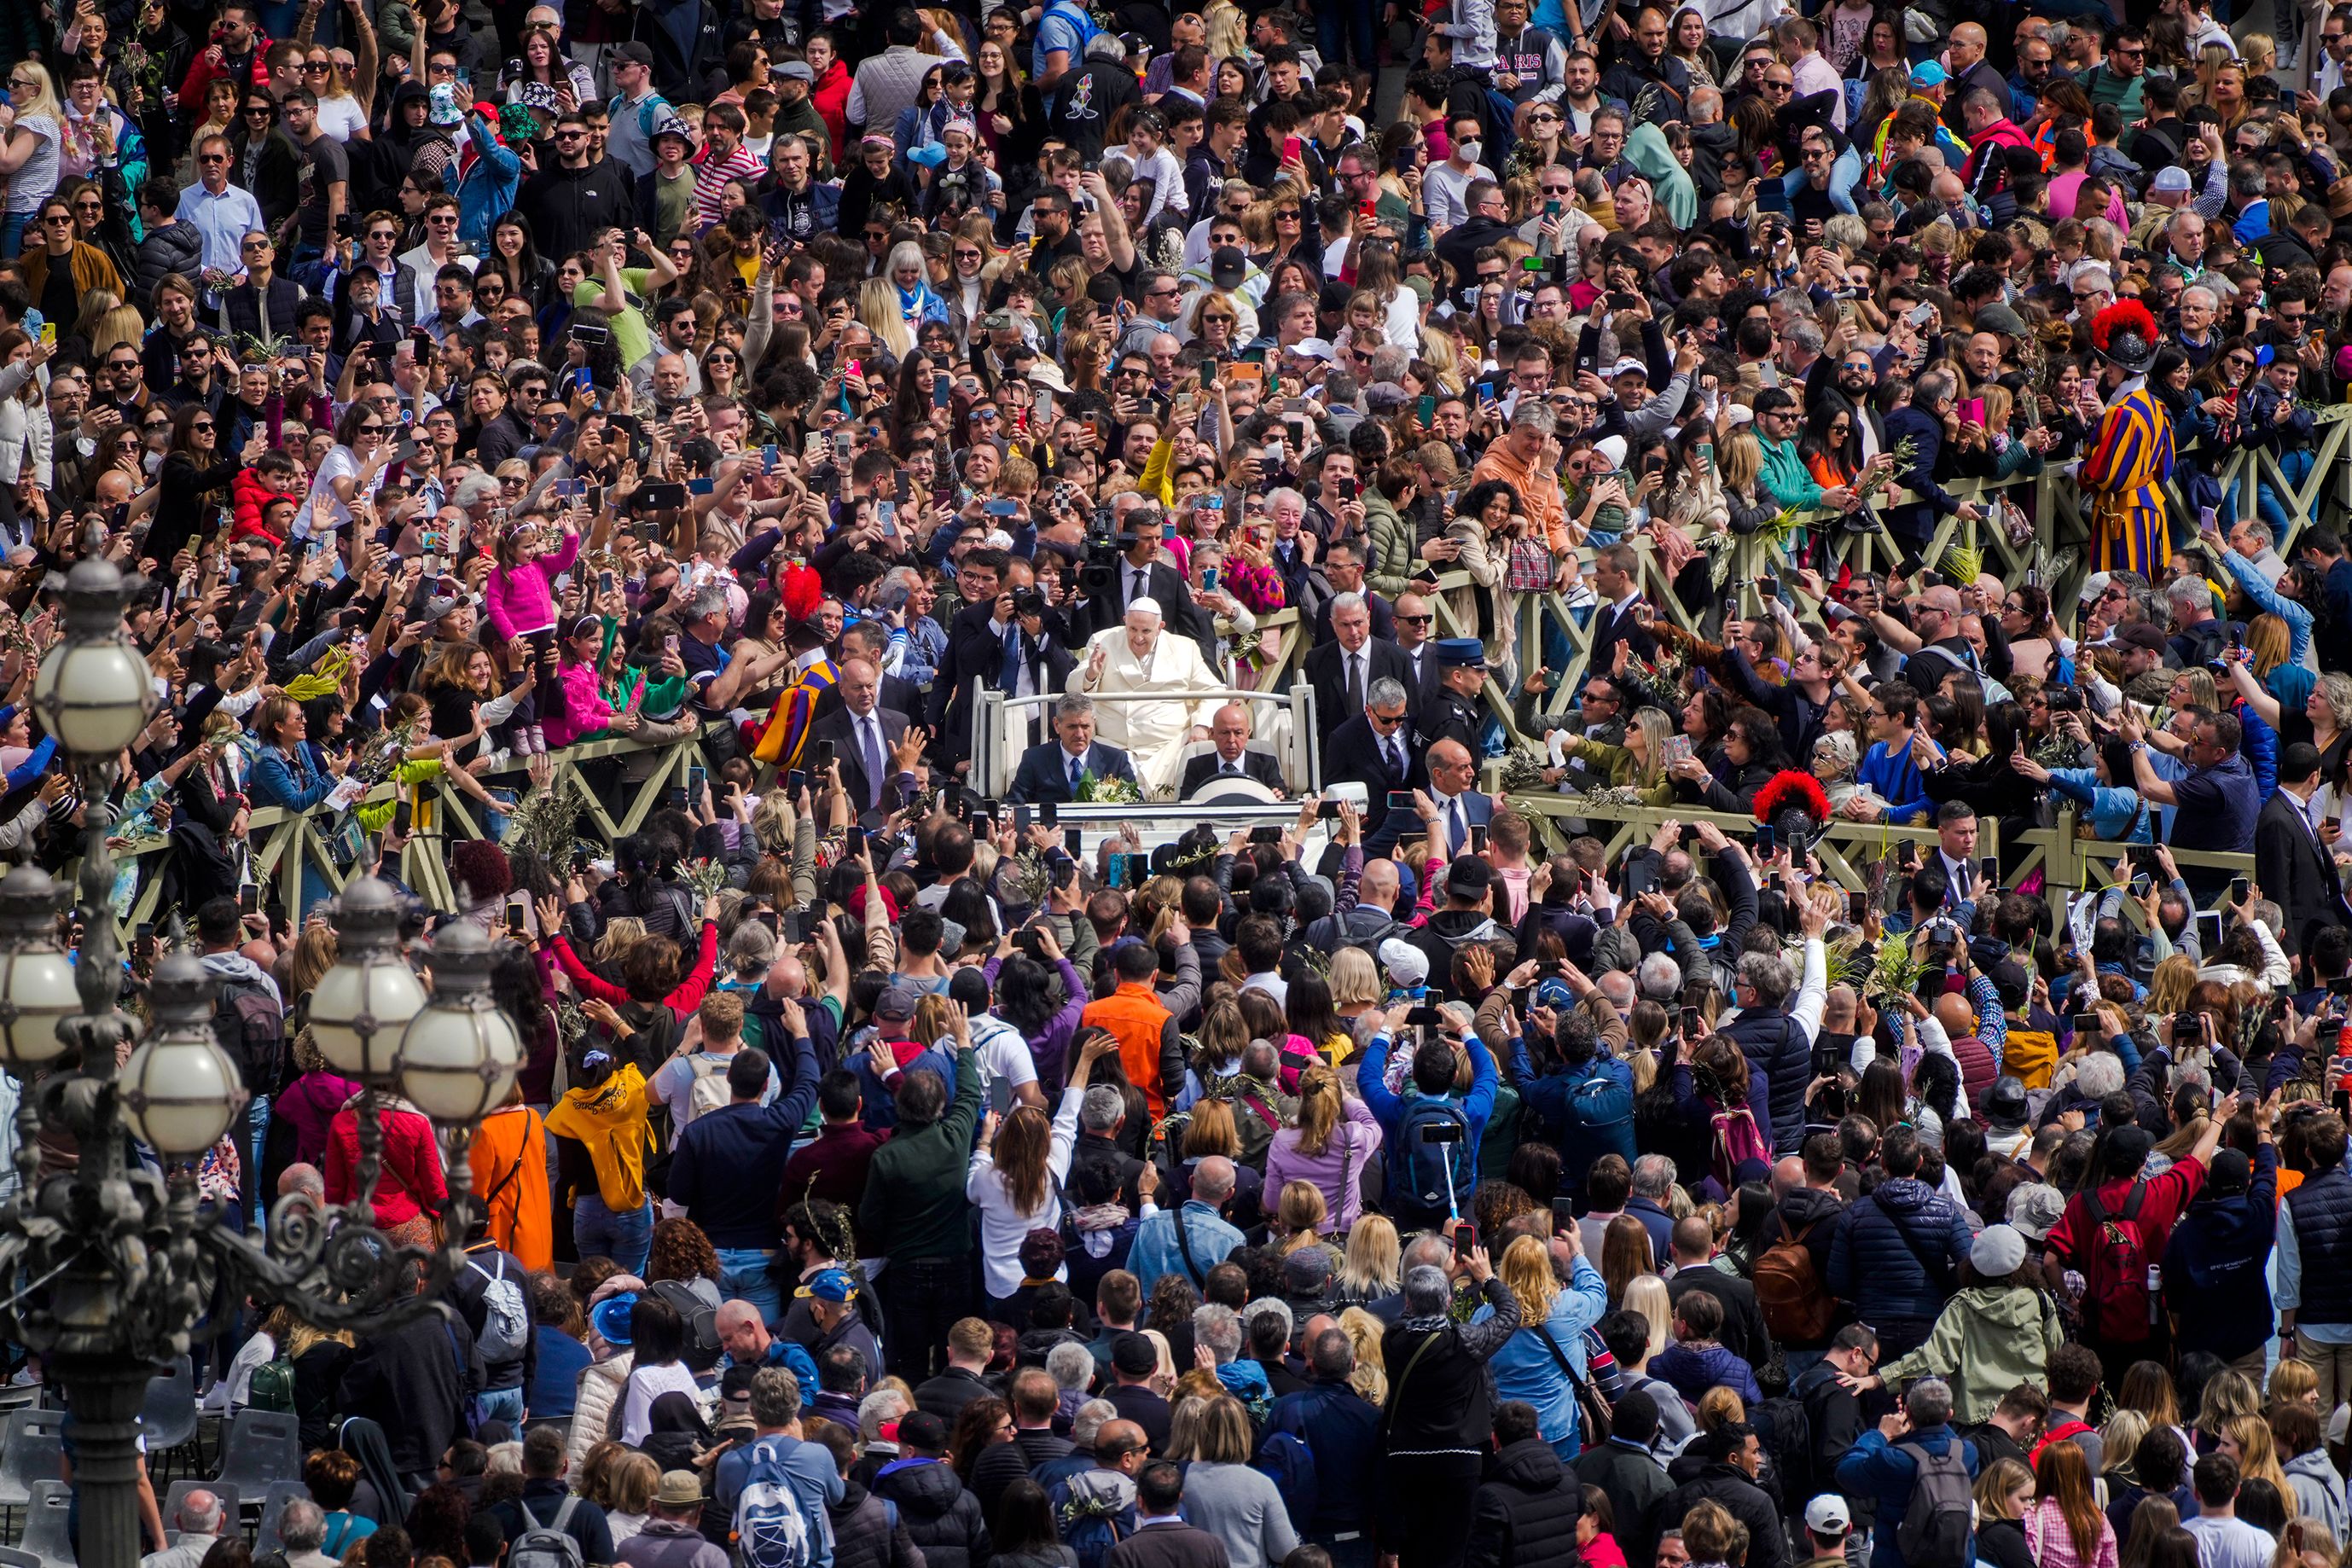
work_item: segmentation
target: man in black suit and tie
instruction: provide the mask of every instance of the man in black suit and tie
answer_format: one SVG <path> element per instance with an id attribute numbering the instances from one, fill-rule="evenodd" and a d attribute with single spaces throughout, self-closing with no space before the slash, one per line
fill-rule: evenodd
<path id="1" fill-rule="evenodd" d="M 1612 669 L 1615 645 L 1625 642 L 1634 657 L 1647 660 L 1655 657 L 1655 639 L 1647 626 L 1636 616 L 1636 606 L 1643 603 L 1638 581 L 1639 558 L 1634 549 L 1622 543 L 1612 543 L 1595 553 L 1594 589 L 1600 603 L 1591 621 L 1591 656 L 1585 668 L 1589 678 Z"/>
<path id="2" fill-rule="evenodd" d="M 1371 684 L 1386 678 L 1404 682 L 1410 676 L 1409 662 L 1394 644 L 1373 637 L 1370 609 L 1360 593 L 1337 595 L 1330 604 L 1332 639 L 1311 649 L 1303 665 L 1317 699 L 1318 730 L 1327 746 L 1339 727 L 1363 710 Z"/>
<path id="3" fill-rule="evenodd" d="M 1389 811 L 1388 794 L 1426 786 L 1429 778 L 1408 719 L 1406 693 L 1401 681 L 1391 678 L 1373 680 L 1363 710 L 1340 724 L 1322 748 L 1322 774 L 1325 784 L 1351 782 L 1364 785 L 1368 799 L 1362 821 L 1366 856 L 1384 856 L 1401 835 L 1417 827 L 1412 810 Z"/>
<path id="4" fill-rule="evenodd" d="M 2278 787 L 2259 814 L 2254 836 L 2255 879 L 2263 898 L 2278 903 L 2286 919 L 2285 947 L 2299 959 L 2309 952 L 2311 941 L 2319 930 L 2352 922 L 2333 853 L 2319 841 L 2309 822 L 2308 803 L 2321 783 L 2321 755 L 2311 743 L 2299 742 L 2284 748 L 2278 764 Z"/>
<path id="5" fill-rule="evenodd" d="M 1056 739 L 1030 749 L 1023 756 L 1006 800 L 1015 804 L 1052 801 L 1060 804 L 1075 802 L 1079 780 L 1087 774 L 1097 780 L 1114 777 L 1137 782 L 1129 755 L 1118 748 L 1094 743 L 1095 714 L 1093 700 L 1075 694 L 1064 697 L 1055 706 L 1054 725 Z"/>
<path id="6" fill-rule="evenodd" d="M 1183 1470 L 1172 1460 L 1156 1459 L 1145 1463 L 1137 1479 L 1136 1530 L 1112 1548 L 1103 1560 L 1103 1568 L 1230 1568 L 1230 1557 L 1221 1538 L 1183 1521 L 1181 1516 L 1183 1489 Z"/>
<path id="7" fill-rule="evenodd" d="M 1000 608 L 1009 609 L 1009 598 L 1000 600 L 1000 590 L 1009 558 L 1003 552 L 984 548 L 969 551 L 958 567 L 958 588 L 964 604 L 949 623 L 947 648 L 936 670 L 926 714 L 940 758 L 953 764 L 968 754 L 974 693 L 979 684 L 998 679 L 1003 668 L 1004 624 L 997 619 Z"/>
<path id="8" fill-rule="evenodd" d="M 1408 672 L 1404 678 L 1410 713 L 1418 719 L 1431 690 L 1439 683 L 1440 666 L 1436 652 L 1435 616 L 1429 596 L 1419 588 L 1411 588 L 1397 596 L 1392 610 L 1396 644 L 1408 661 Z"/>
<path id="9" fill-rule="evenodd" d="M 1365 586 L 1364 544 L 1352 539 L 1336 541 L 1326 547 L 1321 569 L 1335 598 L 1327 600 L 1316 611 L 1313 641 L 1318 644 L 1332 640 L 1331 606 L 1339 594 L 1361 594 L 1370 612 L 1372 637 L 1382 641 L 1396 641 L 1396 629 L 1392 605 Z"/>
<path id="10" fill-rule="evenodd" d="M 835 689 L 842 693 L 842 705 L 813 726 L 812 737 L 833 741 L 843 784 L 858 816 L 895 809 L 902 798 L 901 773 L 892 755 L 904 741 L 910 721 L 907 715 L 879 705 L 880 673 L 875 665 L 861 657 L 845 660 Z"/>
<path id="11" fill-rule="evenodd" d="M 878 618 L 852 622 L 842 630 L 839 640 L 842 659 L 864 658 L 880 671 L 886 668 L 890 640 L 890 627 Z M 908 717 L 925 711 L 926 699 L 921 688 L 901 678 L 885 673 L 880 676 L 878 707 Z M 837 684 L 821 692 L 812 711 L 813 721 L 821 722 L 842 709 L 843 694 Z"/>
<path id="12" fill-rule="evenodd" d="M 1188 759 L 1180 781 L 1179 800 L 1190 800 L 1205 786 L 1227 777 L 1246 777 L 1262 784 L 1280 797 L 1284 793 L 1279 766 L 1272 756 L 1246 749 L 1252 733 L 1252 719 L 1246 705 L 1236 700 L 1222 707 L 1213 714 L 1210 731 L 1215 752 Z"/>
<path id="13" fill-rule="evenodd" d="M 1088 593 L 1073 612 L 1073 630 L 1080 644 L 1104 629 L 1123 625 L 1127 607 L 1138 598 L 1150 598 L 1160 607 L 1166 628 L 1194 639 L 1213 667 L 1217 651 L 1213 618 L 1200 611 L 1181 572 L 1158 558 L 1161 552 L 1160 508 L 1148 504 L 1130 512 L 1120 529 L 1133 529 L 1133 542 L 1118 563 L 1115 580 L 1108 593 Z"/>

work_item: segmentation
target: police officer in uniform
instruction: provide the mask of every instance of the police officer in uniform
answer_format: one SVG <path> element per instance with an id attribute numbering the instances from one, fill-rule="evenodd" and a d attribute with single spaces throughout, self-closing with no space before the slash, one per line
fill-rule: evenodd
<path id="1" fill-rule="evenodd" d="M 1419 739 L 1424 747 L 1448 738 L 1461 742 L 1474 759 L 1483 754 L 1478 737 L 1486 718 L 1478 698 L 1487 672 L 1482 643 L 1475 637 L 1438 639 L 1435 647 L 1439 667 L 1439 682 L 1417 722 Z"/>

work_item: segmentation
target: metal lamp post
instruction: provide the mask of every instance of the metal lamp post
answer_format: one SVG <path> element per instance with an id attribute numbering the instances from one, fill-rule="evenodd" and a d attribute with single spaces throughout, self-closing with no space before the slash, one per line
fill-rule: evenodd
<path id="1" fill-rule="evenodd" d="M 0 880 L 0 1054 L 26 1082 L 17 1114 L 17 1194 L 0 1212 L 0 1327 L 46 1357 L 47 1374 L 66 1390 L 80 1500 L 79 1562 L 96 1568 L 134 1568 L 141 1554 L 139 1417 L 151 1378 L 181 1353 L 207 1310 L 213 1333 L 226 1331 L 247 1296 L 286 1305 L 318 1327 L 371 1331 L 430 1311 L 459 1268 L 471 1205 L 468 1153 L 473 1123 L 508 1091 L 521 1052 L 513 1028 L 488 1003 L 489 945 L 478 933 L 444 937 L 449 981 L 432 1003 L 396 950 L 397 905 L 388 886 L 362 878 L 344 891 L 335 920 L 344 952 L 313 994 L 313 1017 L 323 1050 L 369 1088 L 358 1106 L 359 1158 L 352 1203 L 326 1213 L 298 1194 L 277 1202 L 262 1236 L 234 1228 L 222 1210 L 198 1208 L 194 1164 L 233 1121 L 246 1096 L 238 1065 L 214 1037 L 215 977 L 192 954 L 166 954 L 149 986 L 152 1019 L 145 1028 L 116 1006 L 123 977 L 111 900 L 116 870 L 107 842 L 118 760 L 157 705 L 146 663 L 121 633 L 126 582 L 111 563 L 87 558 L 67 578 L 64 637 L 42 661 L 32 701 L 65 754 L 86 805 L 76 913 L 80 946 L 69 958 L 57 939 L 61 891 L 37 868 L 18 867 Z M 383 1141 L 378 1092 L 399 1086 L 435 1121 L 451 1197 L 440 1247 L 394 1247 L 373 1227 L 373 1205 Z M 71 1137 L 74 1166 L 39 1180 L 44 1130 Z M 138 1156 L 133 1139 L 152 1152 L 161 1170 Z"/>

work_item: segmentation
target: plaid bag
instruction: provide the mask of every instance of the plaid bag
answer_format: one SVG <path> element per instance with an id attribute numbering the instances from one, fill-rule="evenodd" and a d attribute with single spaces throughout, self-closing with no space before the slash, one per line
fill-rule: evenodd
<path id="1" fill-rule="evenodd" d="M 1505 585 L 1511 592 L 1542 592 L 1550 589 L 1555 578 L 1555 563 L 1551 552 L 1539 538 L 1523 536 L 1512 542 Z"/>

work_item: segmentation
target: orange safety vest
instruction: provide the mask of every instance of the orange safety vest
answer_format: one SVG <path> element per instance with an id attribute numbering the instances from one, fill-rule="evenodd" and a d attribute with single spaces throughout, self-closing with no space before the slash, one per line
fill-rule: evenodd
<path id="1" fill-rule="evenodd" d="M 1160 1075 L 1160 1047 L 1165 1026 L 1173 1015 L 1160 1002 L 1150 982 L 1121 983 L 1111 995 L 1087 1003 L 1081 1014 L 1081 1027 L 1103 1027 L 1118 1042 L 1119 1055 L 1129 1081 L 1144 1092 L 1154 1121 L 1166 1113 Z"/>

